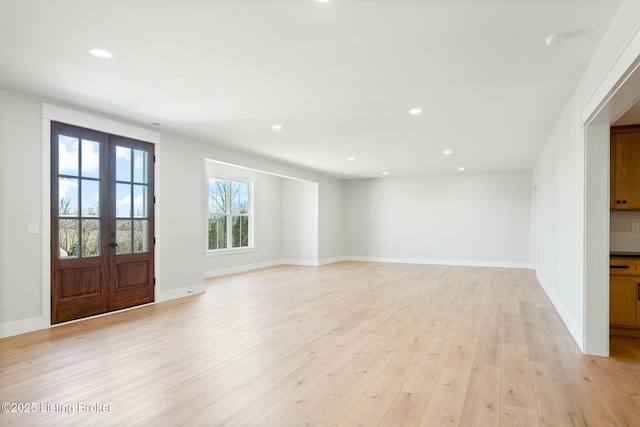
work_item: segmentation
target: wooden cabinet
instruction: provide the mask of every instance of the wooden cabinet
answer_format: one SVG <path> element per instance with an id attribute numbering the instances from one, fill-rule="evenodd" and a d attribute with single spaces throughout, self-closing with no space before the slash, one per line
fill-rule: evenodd
<path id="1" fill-rule="evenodd" d="M 610 281 L 610 324 L 613 326 L 623 326 L 632 327 L 638 325 L 638 301 L 637 297 L 640 285 L 640 278 L 632 276 L 611 276 Z"/>
<path id="2" fill-rule="evenodd" d="M 611 127 L 610 178 L 610 210 L 640 210 L 640 125 L 634 125 L 630 126 Z"/>
<path id="3" fill-rule="evenodd" d="M 611 258 L 610 263 L 610 326 L 614 327 L 635 328 L 640 328 L 640 259 L 632 258 Z"/>

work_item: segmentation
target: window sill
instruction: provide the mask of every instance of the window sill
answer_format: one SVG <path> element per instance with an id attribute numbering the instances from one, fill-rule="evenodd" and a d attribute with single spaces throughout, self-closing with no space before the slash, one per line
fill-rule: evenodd
<path id="1" fill-rule="evenodd" d="M 207 250 L 205 253 L 206 256 L 214 256 L 231 255 L 245 253 L 255 252 L 257 248 L 253 247 L 245 247 L 241 248 L 227 249 L 211 250 Z"/>

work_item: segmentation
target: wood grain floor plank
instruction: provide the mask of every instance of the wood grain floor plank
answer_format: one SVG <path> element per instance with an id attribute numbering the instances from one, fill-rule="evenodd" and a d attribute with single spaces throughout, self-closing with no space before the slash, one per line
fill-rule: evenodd
<path id="1" fill-rule="evenodd" d="M 565 385 L 562 381 L 560 372 L 553 367 L 543 363 L 537 362 L 530 362 L 531 372 L 535 391 L 536 401 L 541 426 L 573 425 L 576 418 L 576 412 Z"/>
<path id="2" fill-rule="evenodd" d="M 382 374 L 376 379 L 338 425 L 342 427 L 364 427 L 377 425 L 383 417 L 392 403 L 404 381 L 402 378 Z"/>
<path id="3" fill-rule="evenodd" d="M 522 269 L 344 262 L 319 267 L 281 266 L 211 279 L 204 294 L 141 307 L 0 340 L 0 395 L 5 401 L 43 404 L 93 402 L 112 407 L 110 412 L 73 414 L 54 412 L 31 414 L 12 412 L 0 413 L 0 425 L 39 426 L 78 425 L 96 426 L 111 425 L 266 425 L 334 427 L 340 424 L 394 426 L 439 425 L 536 426 L 541 425 L 640 426 L 640 338 L 611 337 L 611 358 L 583 356 L 530 269 Z"/>
<path id="4" fill-rule="evenodd" d="M 260 427 L 266 427 L 271 426 L 275 427 L 288 426 L 295 426 L 303 422 L 308 414 L 313 409 L 332 392 L 332 388 L 320 385 L 314 383 L 310 383 L 305 387 L 292 395 L 286 402 L 273 412 L 258 425 Z"/>
<path id="5" fill-rule="evenodd" d="M 306 418 L 296 427 L 336 427 L 335 425 L 326 423 L 311 419 L 312 418 Z"/>
<path id="6" fill-rule="evenodd" d="M 492 426 L 499 425 L 501 401 L 500 378 L 501 371 L 498 367 L 479 365 L 475 365 L 471 373 L 469 380 L 469 385 L 466 393 L 462 416 L 460 425 L 467 426 Z"/>
<path id="7" fill-rule="evenodd" d="M 517 345 L 505 343 L 502 346 L 501 396 L 501 401 L 503 405 L 516 406 L 535 409 L 536 405 L 535 391 L 533 386 L 530 363 L 527 354 L 527 347 L 524 345 Z"/>
<path id="8" fill-rule="evenodd" d="M 470 375 L 470 371 L 458 371 L 450 369 L 443 369 L 423 417 L 420 422 L 419 426 L 456 426 L 460 425 L 464 402 Z"/>
<path id="9" fill-rule="evenodd" d="M 386 350 L 382 348 L 378 351 L 373 353 L 366 359 L 362 360 L 361 365 L 354 365 L 342 382 L 335 387 L 334 391 L 317 406 L 314 410 L 310 412 L 309 417 L 313 419 L 331 424 L 339 424 L 345 416 L 359 400 L 371 385 L 382 372 L 391 360 L 395 357 L 395 353 Z"/>
<path id="10" fill-rule="evenodd" d="M 421 395 L 400 391 L 397 395 L 378 426 L 385 427 L 413 427 L 418 426 L 425 412 L 430 399 L 430 395 Z"/>
<path id="11" fill-rule="evenodd" d="M 318 372 L 326 368 L 332 362 L 328 360 L 320 358 L 313 358 L 306 364 L 300 367 L 270 388 L 268 393 L 263 393 L 238 410 L 232 415 L 224 420 L 220 425 L 231 426 L 257 425 L 278 409 L 281 405 L 285 403 L 291 395 L 297 393 L 314 379 Z"/>
<path id="12" fill-rule="evenodd" d="M 431 341 L 429 345 L 414 367 L 402 388 L 404 392 L 431 396 L 455 342 L 455 336 L 445 334 L 437 333 Z"/>
<path id="13" fill-rule="evenodd" d="M 474 360 L 474 364 L 488 366 L 501 367 L 502 361 L 502 337 L 500 325 L 494 325 L 487 323 L 482 323 L 480 326 L 480 330 Z"/>
<path id="14" fill-rule="evenodd" d="M 516 406 L 506 405 L 502 405 L 502 408 L 500 416 L 500 426 L 509 427 L 540 427 L 540 421 L 538 417 L 538 413 L 536 409 L 527 408 Z"/>

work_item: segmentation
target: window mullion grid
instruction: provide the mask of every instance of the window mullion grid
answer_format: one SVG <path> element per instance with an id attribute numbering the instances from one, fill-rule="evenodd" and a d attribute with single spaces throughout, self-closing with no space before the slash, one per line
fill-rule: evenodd
<path id="1" fill-rule="evenodd" d="M 78 138 L 78 203 L 78 244 L 77 255 L 79 259 L 83 257 L 82 243 L 83 233 L 83 223 L 82 218 L 83 214 L 82 210 L 83 202 L 83 194 L 82 187 L 83 189 L 82 170 L 83 146 L 83 138 Z"/>
<path id="2" fill-rule="evenodd" d="M 232 185 L 231 178 L 226 180 L 227 185 L 226 210 L 226 215 L 227 245 L 227 249 L 233 249 L 233 229 L 232 222 L 233 218 L 231 210 Z"/>
<path id="3" fill-rule="evenodd" d="M 134 199 L 135 195 L 134 188 L 134 183 L 135 179 L 134 176 L 135 170 L 134 163 L 135 151 L 133 147 L 129 147 L 130 149 L 130 184 L 130 212 L 129 225 L 130 229 L 129 244 L 131 249 L 130 253 L 134 253 L 134 225 L 135 211 L 134 213 L 135 206 Z"/>

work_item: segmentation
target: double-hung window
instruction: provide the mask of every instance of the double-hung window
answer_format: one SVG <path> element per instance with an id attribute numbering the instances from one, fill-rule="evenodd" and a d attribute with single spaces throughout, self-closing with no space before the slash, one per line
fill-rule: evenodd
<path id="1" fill-rule="evenodd" d="M 253 219 L 252 208 L 253 182 L 208 174 L 208 222 L 207 245 L 208 251 L 226 251 L 253 247 Z"/>

